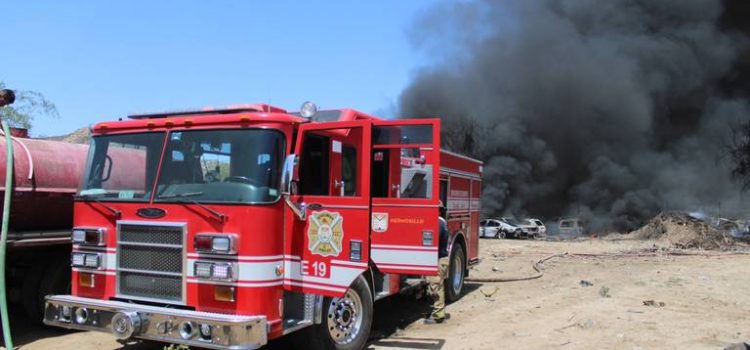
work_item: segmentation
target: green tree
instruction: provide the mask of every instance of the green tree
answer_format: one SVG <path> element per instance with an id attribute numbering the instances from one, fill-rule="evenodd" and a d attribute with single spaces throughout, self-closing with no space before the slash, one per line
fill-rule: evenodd
<path id="1" fill-rule="evenodd" d="M 15 90 L 16 100 L 12 105 L 0 108 L 0 119 L 7 121 L 10 126 L 30 129 L 35 116 L 43 115 L 55 118 L 59 116 L 56 106 L 48 100 L 39 92 L 24 90 Z M 0 89 L 6 88 L 4 83 L 0 80 Z"/>

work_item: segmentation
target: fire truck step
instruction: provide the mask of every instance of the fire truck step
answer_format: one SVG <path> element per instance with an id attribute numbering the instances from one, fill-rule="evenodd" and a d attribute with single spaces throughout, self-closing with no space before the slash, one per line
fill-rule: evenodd
<path id="1" fill-rule="evenodd" d="M 398 294 L 403 295 L 408 295 L 415 294 L 415 292 L 423 288 L 427 285 L 426 281 L 422 278 L 407 278 L 403 280 L 402 279 L 401 288 Z"/>

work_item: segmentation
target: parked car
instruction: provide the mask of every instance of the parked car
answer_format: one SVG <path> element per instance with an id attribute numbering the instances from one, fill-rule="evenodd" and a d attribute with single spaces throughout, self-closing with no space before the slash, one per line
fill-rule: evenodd
<path id="1" fill-rule="evenodd" d="M 522 230 L 518 227 L 505 221 L 508 218 L 503 218 L 501 219 L 488 219 L 480 221 L 480 237 L 489 238 L 512 238 L 520 236 Z"/>
<path id="2" fill-rule="evenodd" d="M 560 219 L 558 223 L 559 233 L 560 236 L 566 236 L 570 237 L 579 236 L 584 233 L 584 226 L 581 220 L 576 218 L 567 218 L 563 219 Z"/>
<path id="3" fill-rule="evenodd" d="M 714 226 L 718 229 L 734 237 L 743 237 L 747 236 L 750 231 L 750 227 L 746 221 L 740 220 L 735 220 L 724 218 L 718 218 Z"/>
<path id="4" fill-rule="evenodd" d="M 522 231 L 522 237 L 535 239 L 546 235 L 546 227 L 541 220 L 530 218 L 519 220 L 519 226 Z"/>
<path id="5" fill-rule="evenodd" d="M 480 225 L 479 238 L 505 238 L 505 232 L 500 229 L 501 225 L 499 221 L 500 220 L 490 219 L 480 221 Z"/>
<path id="6" fill-rule="evenodd" d="M 500 219 L 500 220 L 506 233 L 506 238 L 521 238 L 523 231 L 520 226 L 520 223 L 515 218 L 509 217 L 504 217 Z"/>

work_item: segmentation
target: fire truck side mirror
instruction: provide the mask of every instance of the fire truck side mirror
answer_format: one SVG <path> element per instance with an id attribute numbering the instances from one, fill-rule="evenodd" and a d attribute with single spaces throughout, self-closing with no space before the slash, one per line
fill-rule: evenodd
<path id="1" fill-rule="evenodd" d="M 296 154 L 288 155 L 285 160 L 282 173 L 281 186 L 283 198 L 287 206 L 292 210 L 299 220 L 304 221 L 306 220 L 306 207 L 305 203 L 296 204 L 290 197 L 292 191 L 292 187 L 294 183 L 294 176 L 297 159 Z"/>
<path id="2" fill-rule="evenodd" d="M 281 186 L 282 194 L 286 196 L 290 195 L 293 181 L 294 172 L 296 164 L 297 157 L 294 153 L 286 157 L 283 167 L 282 173 Z"/>

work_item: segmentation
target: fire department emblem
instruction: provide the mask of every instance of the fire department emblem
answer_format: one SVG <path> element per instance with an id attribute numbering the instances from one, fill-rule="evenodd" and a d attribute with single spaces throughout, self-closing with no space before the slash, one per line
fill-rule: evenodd
<path id="1" fill-rule="evenodd" d="M 343 218 L 340 214 L 326 211 L 314 212 L 309 218 L 310 222 L 307 233 L 308 237 L 308 248 L 311 253 L 323 256 L 338 256 L 341 252 L 344 233 L 343 228 Z"/>
<path id="2" fill-rule="evenodd" d="M 388 231 L 388 217 L 389 217 L 388 213 L 380 213 L 372 212 L 372 221 L 371 225 L 372 227 L 372 231 L 380 233 Z"/>

